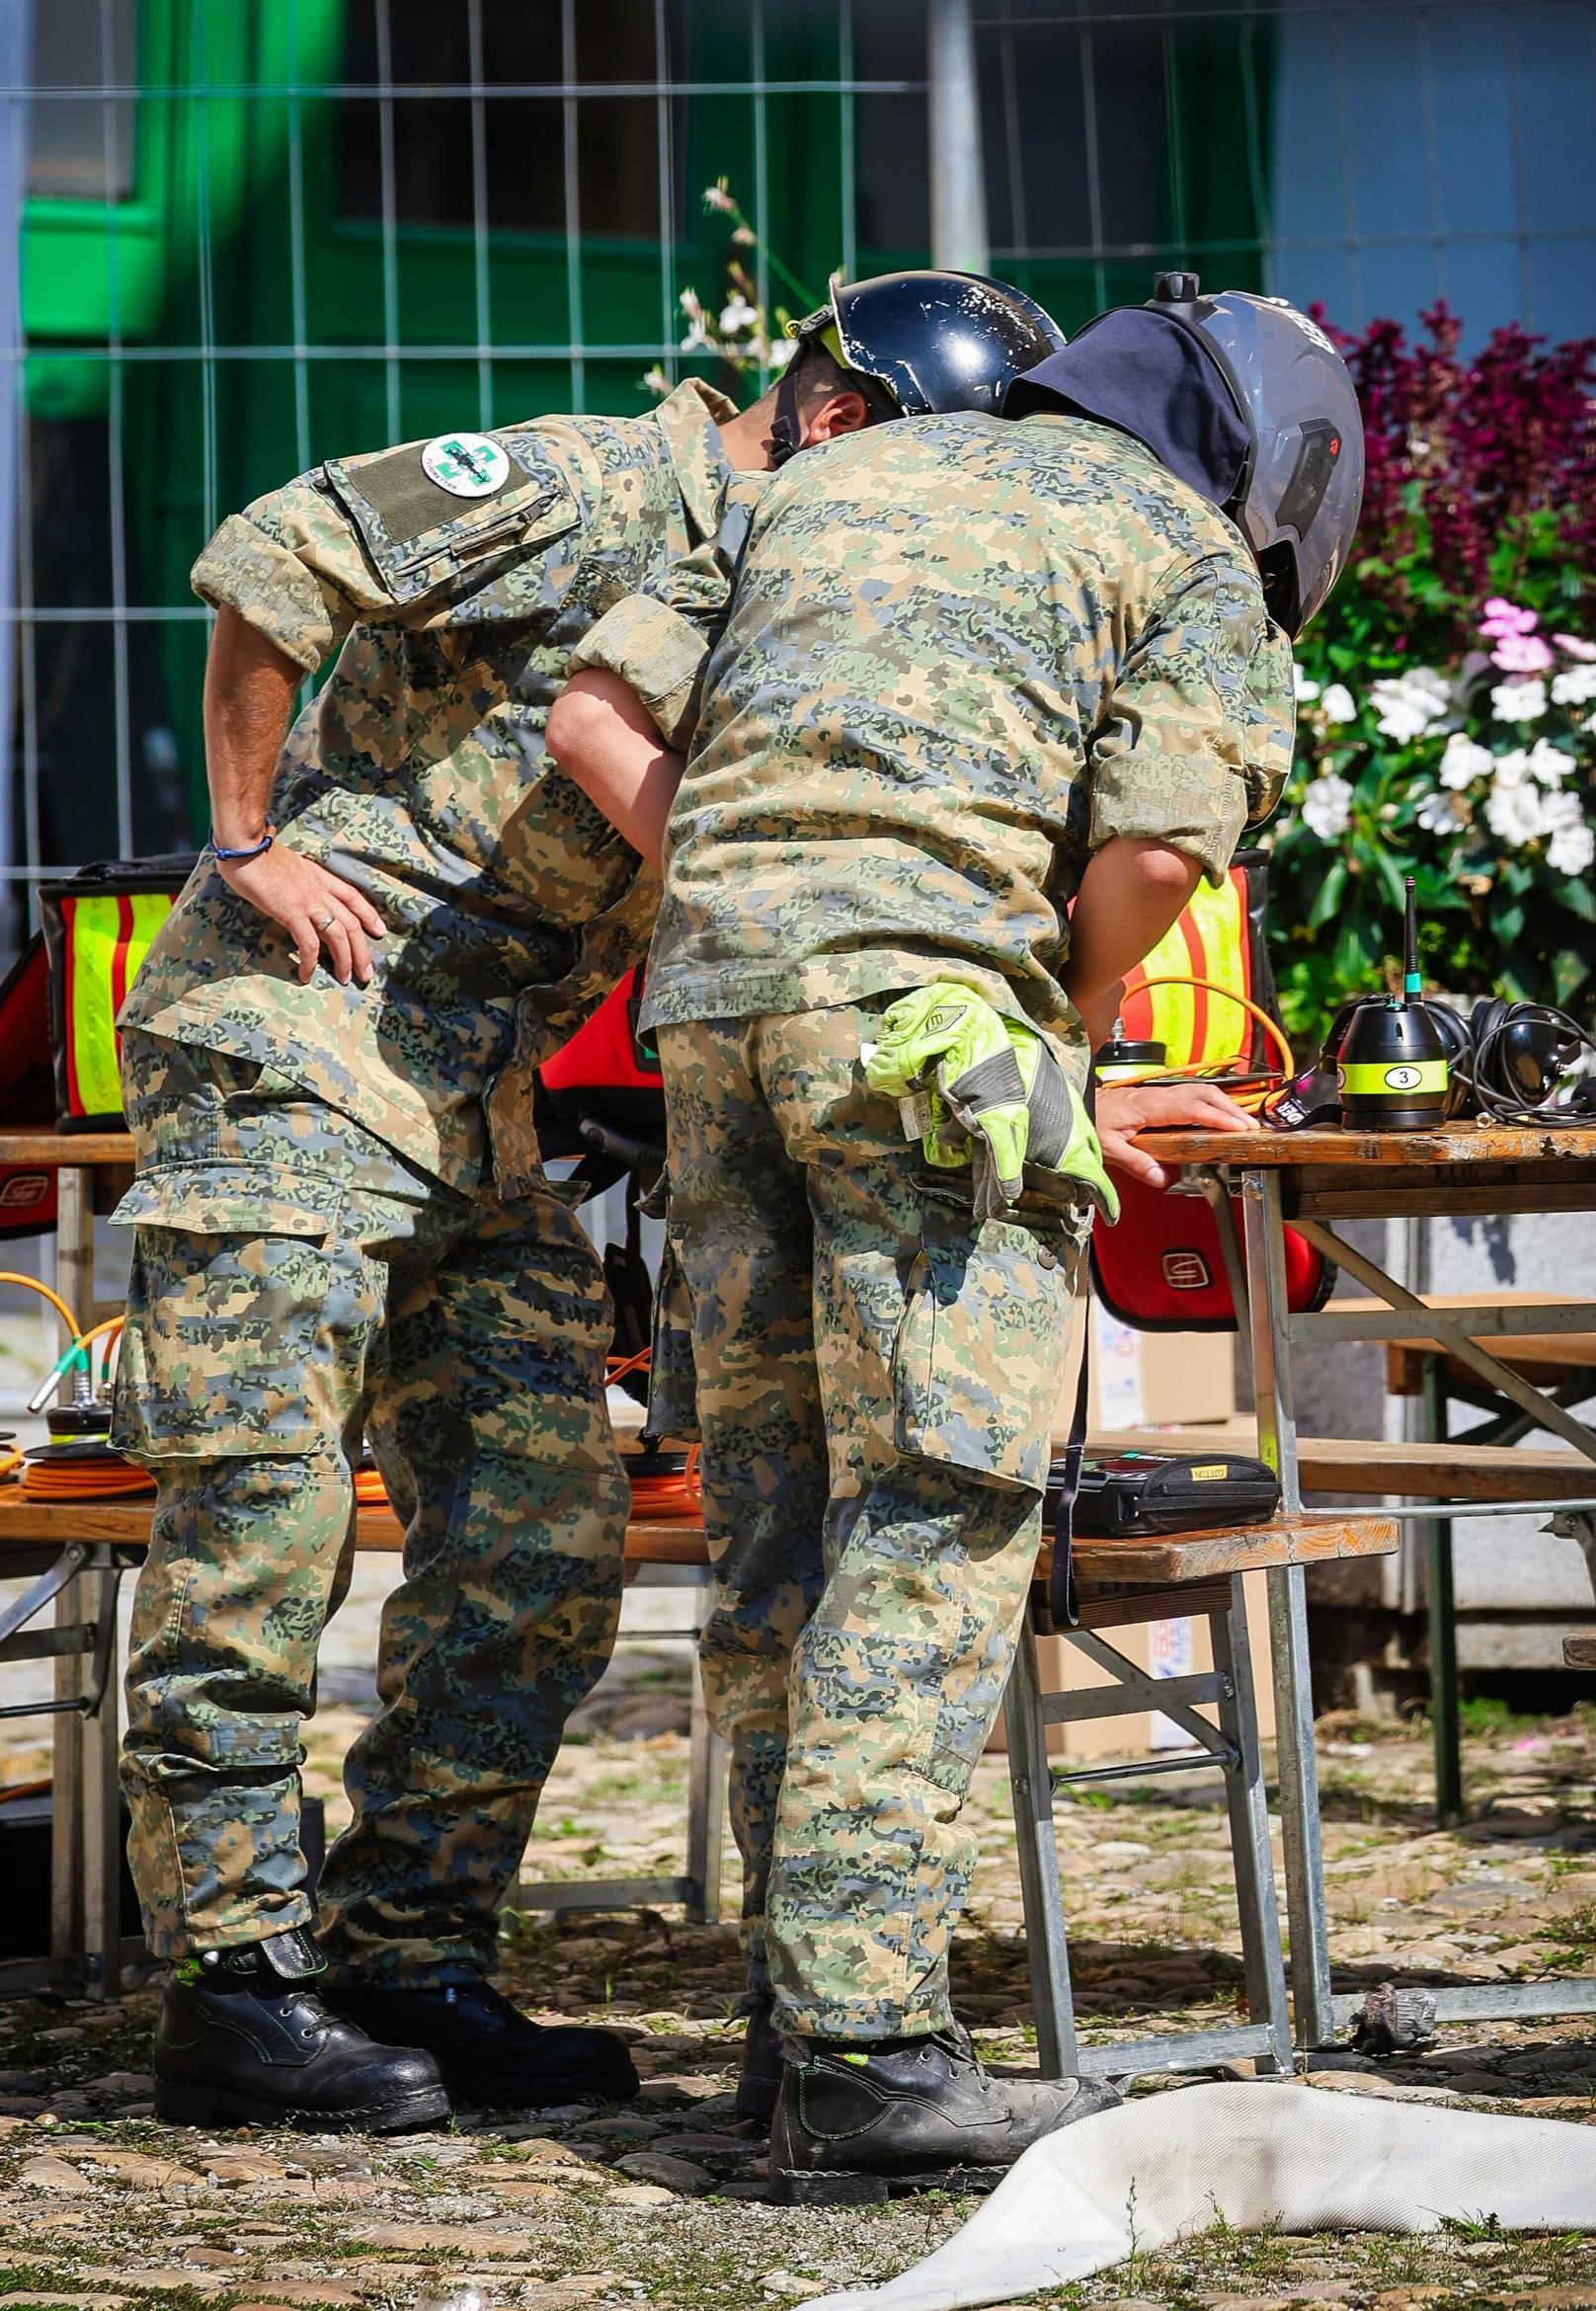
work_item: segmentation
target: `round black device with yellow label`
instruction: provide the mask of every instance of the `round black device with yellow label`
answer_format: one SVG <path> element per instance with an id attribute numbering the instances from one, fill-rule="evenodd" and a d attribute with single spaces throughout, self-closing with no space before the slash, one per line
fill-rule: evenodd
<path id="1" fill-rule="evenodd" d="M 1449 1070 L 1446 1039 L 1424 1005 L 1377 997 L 1359 1005 L 1347 1027 L 1337 1054 L 1343 1122 L 1351 1128 L 1398 1132 L 1433 1128 L 1445 1120 L 1449 1098 Z"/>

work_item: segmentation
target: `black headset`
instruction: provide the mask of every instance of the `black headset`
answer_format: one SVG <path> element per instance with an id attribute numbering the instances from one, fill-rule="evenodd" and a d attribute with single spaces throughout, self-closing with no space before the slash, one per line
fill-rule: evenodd
<path id="1" fill-rule="evenodd" d="M 1564 1096 L 1559 1090 L 1564 1076 L 1583 1052 L 1596 1052 L 1596 1039 L 1559 1007 L 1532 1002 L 1512 1002 L 1496 996 L 1476 1005 L 1467 1017 L 1436 1001 L 1423 1005 L 1447 1043 L 1453 1114 L 1470 1111 L 1505 1124 L 1566 1126 L 1596 1124 L 1596 1085 L 1588 1078 Z"/>

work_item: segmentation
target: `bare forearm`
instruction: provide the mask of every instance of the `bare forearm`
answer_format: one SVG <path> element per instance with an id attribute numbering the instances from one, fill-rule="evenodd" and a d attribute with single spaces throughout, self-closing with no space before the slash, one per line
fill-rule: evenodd
<path id="1" fill-rule="evenodd" d="M 595 669 L 576 674 L 554 703 L 545 736 L 548 750 L 561 771 L 588 796 L 644 858 L 658 863 L 662 854 L 665 829 L 683 768 L 683 756 L 663 746 L 653 722 L 633 692 L 616 675 Z"/>
<path id="2" fill-rule="evenodd" d="M 204 721 L 213 840 L 224 849 L 253 850 L 267 834 L 270 803 L 285 729 L 303 670 L 228 605 L 219 606 L 205 673 Z M 370 942 L 384 936 L 383 917 L 361 892 L 319 864 L 280 843 L 254 856 L 220 863 L 217 870 L 231 890 L 287 932 L 295 949 L 299 982 L 309 984 L 325 950 L 328 967 L 340 982 L 366 985 L 372 976 Z"/>
<path id="3" fill-rule="evenodd" d="M 245 847 L 258 841 L 266 832 L 271 795 L 288 718 L 303 670 L 231 607 L 219 608 L 206 666 L 204 699 L 206 761 L 214 838 L 225 847 Z"/>
<path id="4" fill-rule="evenodd" d="M 1120 983 L 1167 931 L 1187 904 L 1203 871 L 1199 863 L 1171 846 L 1143 838 L 1115 837 L 1095 854 L 1085 870 L 1071 917 L 1071 948 L 1062 983 L 1082 1018 L 1095 1045 L 1110 1030 Z"/>

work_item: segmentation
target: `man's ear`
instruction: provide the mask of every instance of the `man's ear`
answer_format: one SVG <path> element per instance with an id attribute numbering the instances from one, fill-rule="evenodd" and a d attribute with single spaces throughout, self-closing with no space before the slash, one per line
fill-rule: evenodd
<path id="1" fill-rule="evenodd" d="M 871 410 L 863 395 L 850 389 L 843 389 L 830 395 L 818 404 L 806 420 L 800 446 L 807 447 L 861 430 L 871 422 Z"/>

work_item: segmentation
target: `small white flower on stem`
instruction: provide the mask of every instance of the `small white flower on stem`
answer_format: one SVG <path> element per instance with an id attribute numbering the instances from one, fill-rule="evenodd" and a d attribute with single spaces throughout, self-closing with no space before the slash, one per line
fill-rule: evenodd
<path id="1" fill-rule="evenodd" d="M 1418 825 L 1435 835 L 1442 836 L 1455 832 L 1466 823 L 1463 812 L 1451 793 L 1437 791 L 1427 795 L 1419 805 L 1415 815 Z"/>
<path id="2" fill-rule="evenodd" d="M 1320 697 L 1320 685 L 1307 676 L 1301 666 L 1293 662 L 1294 696 L 1299 704 L 1309 704 Z"/>
<path id="3" fill-rule="evenodd" d="M 1555 788 L 1575 769 L 1574 759 L 1545 738 L 1538 740 L 1528 754 L 1527 766 L 1529 774 L 1544 786 Z"/>
<path id="4" fill-rule="evenodd" d="M 748 330 L 758 321 L 758 309 L 740 294 L 734 294 L 721 311 L 718 326 L 722 336 L 735 336 Z"/>
<path id="5" fill-rule="evenodd" d="M 1537 838 L 1546 831 L 1546 821 L 1543 796 L 1533 783 L 1504 783 L 1498 778 L 1484 804 L 1484 816 L 1491 833 L 1506 845 L 1515 848 Z"/>
<path id="6" fill-rule="evenodd" d="M 1570 825 L 1554 833 L 1547 849 L 1547 862 L 1555 871 L 1569 876 L 1583 876 L 1596 859 L 1596 837 L 1589 825 L 1582 821 L 1576 826 Z"/>
<path id="7" fill-rule="evenodd" d="M 1580 665 L 1559 673 L 1553 677 L 1551 684 L 1551 696 L 1554 703 L 1567 707 L 1582 705 L 1596 698 L 1596 663 Z"/>
<path id="8" fill-rule="evenodd" d="M 1332 841 L 1345 832 L 1349 822 L 1353 788 L 1346 780 L 1334 774 L 1324 774 L 1310 782 L 1303 794 L 1300 807 L 1303 821 L 1320 841 Z"/>
<path id="9" fill-rule="evenodd" d="M 1434 670 L 1415 668 L 1400 677 L 1377 680 L 1370 689 L 1379 731 L 1404 745 L 1412 742 L 1445 716 L 1450 702 L 1450 685 Z"/>
<path id="10" fill-rule="evenodd" d="M 739 204 L 729 192 L 727 180 L 721 179 L 703 192 L 703 203 L 706 210 L 735 215 L 739 213 Z"/>
<path id="11" fill-rule="evenodd" d="M 1356 701 L 1349 689 L 1341 682 L 1332 682 L 1325 687 L 1319 702 L 1322 716 L 1327 723 L 1340 725 L 1353 720 L 1358 710 Z"/>
<path id="12" fill-rule="evenodd" d="M 1511 680 L 1494 686 L 1490 693 L 1493 714 L 1496 719 L 1508 722 L 1525 722 L 1537 720 L 1547 711 L 1548 695 L 1546 683 L 1536 677 L 1520 680 Z"/>
<path id="13" fill-rule="evenodd" d="M 1491 774 L 1496 759 L 1489 750 L 1469 739 L 1460 732 L 1450 735 L 1440 761 L 1438 775 L 1442 786 L 1454 791 L 1462 791 L 1480 777 Z"/>

